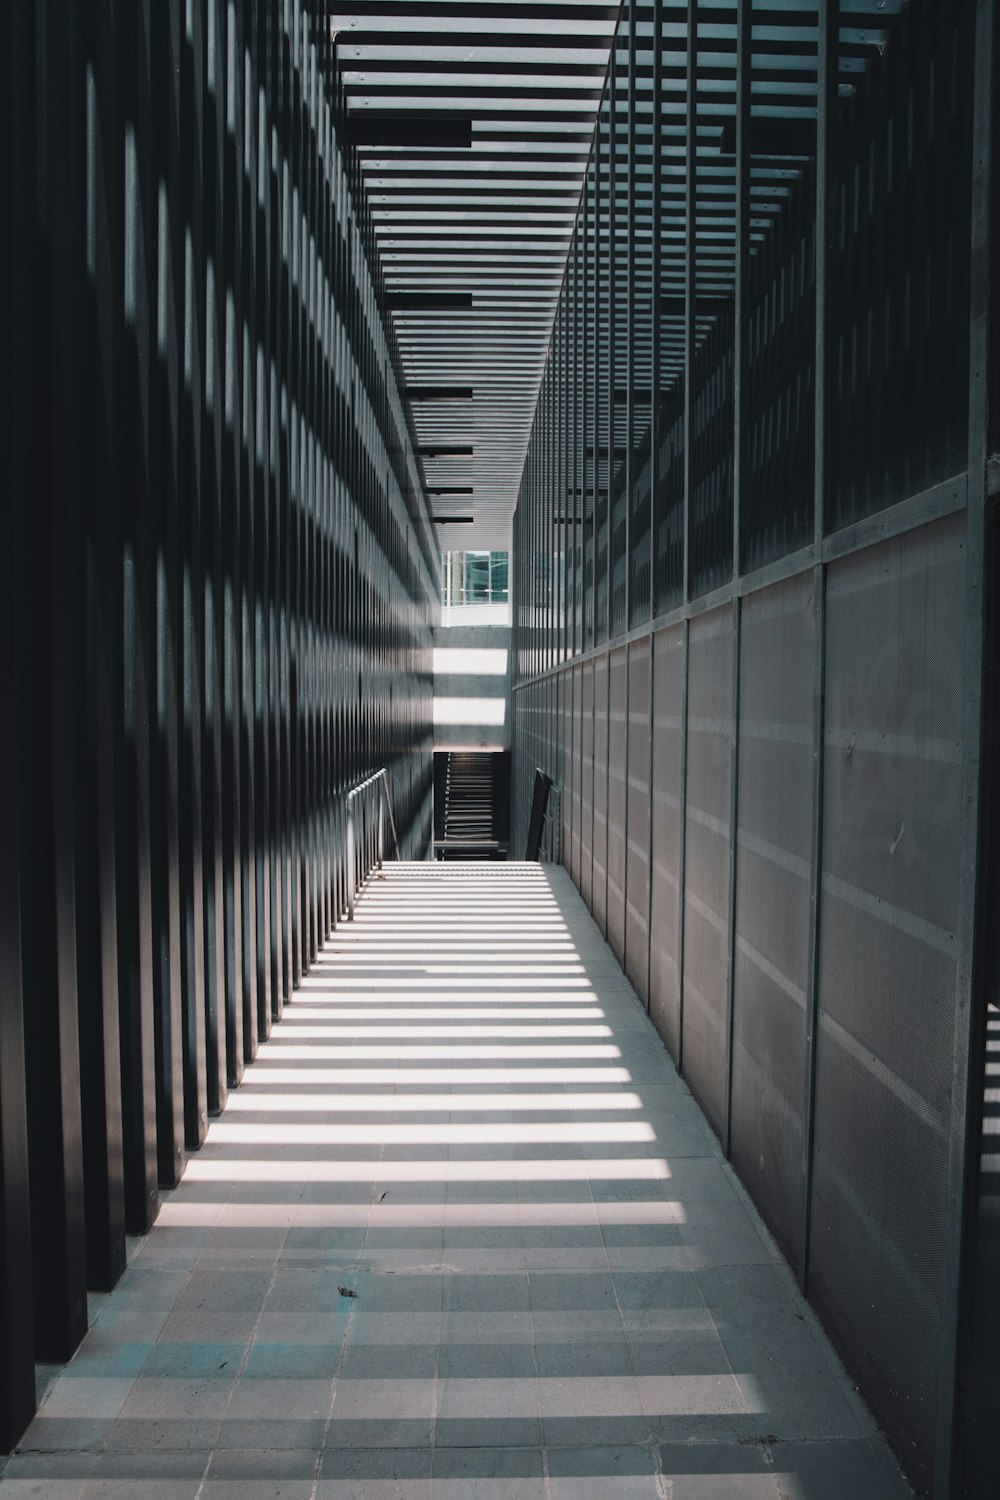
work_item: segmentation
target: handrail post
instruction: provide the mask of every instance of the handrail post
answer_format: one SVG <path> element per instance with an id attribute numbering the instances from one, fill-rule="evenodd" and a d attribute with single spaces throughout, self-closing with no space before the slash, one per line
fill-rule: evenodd
<path id="1" fill-rule="evenodd" d="M 348 908 L 348 921 L 354 921 L 356 869 L 355 868 L 355 828 L 353 798 L 349 796 L 347 800 L 346 815 L 347 890 Z"/>
<path id="2" fill-rule="evenodd" d="M 388 771 L 382 771 L 382 786 L 386 811 L 388 815 L 390 832 L 392 837 L 396 860 L 401 858 L 391 799 Z"/>
<path id="3" fill-rule="evenodd" d="M 376 853 L 377 857 L 377 866 L 380 871 L 383 865 L 384 841 L 384 807 L 383 798 L 378 798 L 377 845 Z"/>

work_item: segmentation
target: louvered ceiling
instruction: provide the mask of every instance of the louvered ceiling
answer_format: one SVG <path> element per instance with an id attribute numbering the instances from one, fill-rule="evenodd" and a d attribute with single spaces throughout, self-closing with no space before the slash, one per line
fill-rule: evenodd
<path id="1" fill-rule="evenodd" d="M 522 466 L 619 7 L 594 0 L 401 0 L 387 4 L 373 0 L 333 14 L 341 73 L 376 229 L 430 497 L 441 548 L 507 548 Z"/>

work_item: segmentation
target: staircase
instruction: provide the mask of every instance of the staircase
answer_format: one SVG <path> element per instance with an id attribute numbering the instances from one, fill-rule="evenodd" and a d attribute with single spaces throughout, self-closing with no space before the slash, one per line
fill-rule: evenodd
<path id="1" fill-rule="evenodd" d="M 496 757 L 488 752 L 457 751 L 448 753 L 444 789 L 443 840 L 437 844 L 437 857 L 449 860 L 505 859 L 506 853 L 498 839 L 497 816 Z"/>

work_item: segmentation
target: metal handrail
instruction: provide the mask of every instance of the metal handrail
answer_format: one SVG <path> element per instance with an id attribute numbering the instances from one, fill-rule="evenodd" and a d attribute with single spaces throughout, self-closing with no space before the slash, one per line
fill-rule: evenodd
<path id="1" fill-rule="evenodd" d="M 357 896 L 374 868 L 381 869 L 384 855 L 384 815 L 387 814 L 396 860 L 400 858 L 398 839 L 391 800 L 387 768 L 381 768 L 345 793 L 346 841 L 346 888 L 348 921 L 353 921 Z M 381 786 L 382 797 L 377 794 Z"/>

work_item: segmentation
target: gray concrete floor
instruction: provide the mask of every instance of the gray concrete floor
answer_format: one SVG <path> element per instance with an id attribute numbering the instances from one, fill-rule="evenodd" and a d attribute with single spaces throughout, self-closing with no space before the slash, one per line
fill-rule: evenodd
<path id="1" fill-rule="evenodd" d="M 889 1453 L 565 872 L 535 865 L 403 865 L 371 882 L 352 927 L 340 926 L 174 1193 L 112 1294 L 95 1302 L 93 1327 L 73 1362 L 50 1382 L 37 1418 L 3 1470 L 3 1500 L 142 1496 L 158 1500 L 665 1500 L 897 1500 L 909 1494 Z"/>

